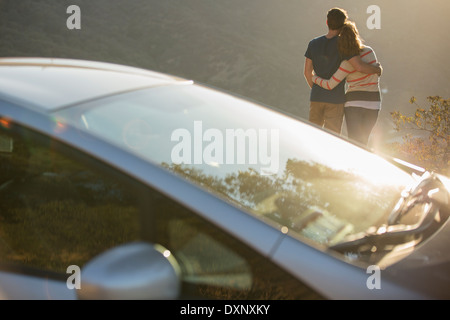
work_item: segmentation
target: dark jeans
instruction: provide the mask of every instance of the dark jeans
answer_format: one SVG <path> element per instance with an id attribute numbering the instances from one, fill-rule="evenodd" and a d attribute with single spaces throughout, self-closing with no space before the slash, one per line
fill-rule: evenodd
<path id="1" fill-rule="evenodd" d="M 375 125 L 379 114 L 379 110 L 368 109 L 360 107 L 345 107 L 345 119 L 347 127 L 348 137 L 350 139 L 358 142 L 366 146 L 367 146 L 371 132 Z"/>

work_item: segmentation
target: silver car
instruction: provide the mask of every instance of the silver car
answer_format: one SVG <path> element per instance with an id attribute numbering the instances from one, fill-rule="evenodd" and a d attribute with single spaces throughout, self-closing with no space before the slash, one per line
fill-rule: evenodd
<path id="1" fill-rule="evenodd" d="M 41 58 L 2 58 L 0 67 L 0 299 L 266 299 L 270 300 L 325 299 L 446 299 L 450 297 L 450 270 L 449 179 L 402 161 L 377 155 L 336 135 L 301 120 L 231 94 L 183 79 L 142 69 L 99 62 Z"/>

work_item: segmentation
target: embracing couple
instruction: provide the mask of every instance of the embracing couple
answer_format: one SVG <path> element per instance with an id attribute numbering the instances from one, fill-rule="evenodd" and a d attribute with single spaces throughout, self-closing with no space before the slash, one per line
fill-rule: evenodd
<path id="1" fill-rule="evenodd" d="M 348 138 L 367 146 L 372 129 L 376 123 L 381 105 L 381 97 L 379 87 L 379 78 L 382 72 L 382 68 L 378 62 L 374 51 L 371 47 L 364 45 L 354 22 L 348 20 L 347 12 L 339 8 L 333 8 L 328 11 L 327 16 L 328 33 L 310 41 L 305 55 L 304 74 L 306 81 L 311 88 L 309 121 L 340 134 L 345 113 Z M 345 91 L 345 83 L 347 83 L 347 91 Z"/>

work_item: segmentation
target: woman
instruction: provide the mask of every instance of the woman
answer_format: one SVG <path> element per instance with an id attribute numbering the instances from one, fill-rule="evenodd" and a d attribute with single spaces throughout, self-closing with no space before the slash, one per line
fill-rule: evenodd
<path id="1" fill-rule="evenodd" d="M 347 84 L 345 111 L 345 119 L 347 127 L 348 137 L 367 146 L 370 135 L 376 123 L 381 105 L 381 96 L 379 86 L 379 76 L 376 74 L 366 74 L 356 71 L 348 61 L 352 57 L 359 55 L 364 62 L 371 64 L 377 64 L 378 62 L 374 51 L 371 47 L 364 45 L 354 22 L 348 20 L 344 25 L 338 39 L 338 49 L 341 56 L 345 57 L 336 73 L 328 81 L 313 74 L 313 82 L 318 85 L 326 89 L 331 90 L 346 78 Z"/>

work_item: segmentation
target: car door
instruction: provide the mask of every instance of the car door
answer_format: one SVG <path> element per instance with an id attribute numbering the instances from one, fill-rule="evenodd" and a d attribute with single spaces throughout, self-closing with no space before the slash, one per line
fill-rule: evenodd
<path id="1" fill-rule="evenodd" d="M 105 163 L 50 137 L 5 119 L 0 126 L 0 198 L 0 287 L 1 299 L 76 299 L 79 295 L 77 291 L 75 272 L 81 272 L 82 284 L 84 267 L 104 252 L 128 243 L 136 242 L 157 243 L 170 250 L 181 269 L 180 280 L 182 284 L 181 298 L 236 299 L 316 299 L 322 296 L 259 253 L 190 209 L 169 197 L 113 168 Z"/>

